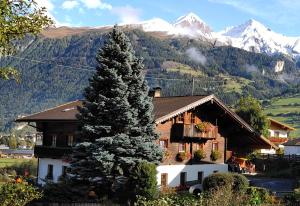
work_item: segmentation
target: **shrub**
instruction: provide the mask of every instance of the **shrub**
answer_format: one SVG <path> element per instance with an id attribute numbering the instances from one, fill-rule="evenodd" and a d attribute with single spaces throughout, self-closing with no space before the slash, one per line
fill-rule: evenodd
<path id="1" fill-rule="evenodd" d="M 237 195 L 237 193 L 233 192 L 230 187 L 226 186 L 225 187 L 221 187 L 211 191 L 203 193 L 200 196 L 200 201 L 198 205 L 201 206 L 221 206 L 219 205 L 226 206 L 243 206 L 248 205 L 248 197 L 247 195 L 242 193 Z"/>
<path id="2" fill-rule="evenodd" d="M 206 158 L 206 154 L 204 150 L 202 149 L 198 149 L 200 150 L 195 151 L 194 156 L 195 160 L 200 161 L 205 158 Z"/>
<path id="3" fill-rule="evenodd" d="M 89 190 L 89 186 L 82 186 L 78 184 L 74 185 L 67 182 L 66 183 L 60 182 L 62 183 L 55 183 L 47 182 L 47 183 L 43 188 L 43 192 L 44 196 L 43 197 L 43 201 L 52 202 L 66 202 L 79 201 L 85 201 Z"/>
<path id="4" fill-rule="evenodd" d="M 247 178 L 243 175 L 239 174 L 234 174 L 232 175 L 233 177 L 233 190 L 236 192 L 245 192 L 246 190 L 249 186 L 249 182 Z"/>
<path id="5" fill-rule="evenodd" d="M 140 162 L 133 170 L 130 175 L 129 181 L 130 186 L 130 190 L 132 190 L 134 194 L 133 193 L 134 198 L 137 195 L 146 197 L 148 199 L 152 199 L 157 197 L 158 195 L 158 190 L 156 176 L 157 173 L 155 164 L 146 162 Z"/>
<path id="6" fill-rule="evenodd" d="M 186 152 L 179 152 L 176 156 L 176 160 L 181 162 L 185 160 L 186 158 Z"/>
<path id="7" fill-rule="evenodd" d="M 134 205 L 137 206 L 169 206 L 173 205 L 182 206 L 193 206 L 200 205 L 199 201 L 195 196 L 188 193 L 179 193 L 181 194 L 167 195 L 161 196 L 161 197 L 154 200 L 148 200 L 147 198 L 143 197 L 138 197 L 138 198 Z"/>
<path id="8" fill-rule="evenodd" d="M 258 187 L 248 187 L 246 191 L 246 192 L 249 196 L 249 204 L 252 205 L 259 205 L 265 203 L 270 203 L 271 201 L 271 196 L 269 194 L 268 190 L 264 188 Z"/>
<path id="9" fill-rule="evenodd" d="M 212 150 L 210 157 L 212 161 L 215 161 L 221 158 L 221 153 L 219 151 L 215 150 L 213 152 Z"/>
<path id="10" fill-rule="evenodd" d="M 37 189 L 30 185 L 23 183 L 15 184 L 17 183 L 6 183 L 0 187 L 0 205 L 3 206 L 12 206 L 10 205 L 19 206 L 24 206 L 34 200 L 39 199 L 43 196 L 42 195 Z"/>
<path id="11" fill-rule="evenodd" d="M 206 191 L 216 190 L 221 187 L 230 187 L 230 189 L 233 185 L 234 179 L 232 174 L 228 173 L 215 173 L 206 177 L 203 182 L 203 190 Z"/>
<path id="12" fill-rule="evenodd" d="M 18 175 L 24 175 L 24 172 L 27 171 L 28 171 L 30 175 L 32 175 L 36 176 L 37 168 L 37 161 L 36 159 L 32 159 L 32 160 L 25 161 L 20 163 L 16 163 L 9 167 L 9 169 L 11 169 L 15 170 Z"/>

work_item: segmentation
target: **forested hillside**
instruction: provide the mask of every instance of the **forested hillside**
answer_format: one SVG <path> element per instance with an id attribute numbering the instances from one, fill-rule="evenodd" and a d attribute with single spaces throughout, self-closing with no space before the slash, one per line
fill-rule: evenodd
<path id="1" fill-rule="evenodd" d="M 243 94 L 250 94 L 261 99 L 265 99 L 284 94 L 294 94 L 299 92 L 296 75 L 299 75 L 299 70 L 294 62 L 281 55 L 271 57 L 263 54 L 258 54 L 231 47 L 219 47 L 200 41 L 182 38 L 163 37 L 153 34 L 145 33 L 139 30 L 126 31 L 138 56 L 142 56 L 144 60 L 146 77 L 150 86 L 162 86 L 164 96 L 173 95 L 206 94 L 215 93 L 227 103 L 231 105 Z M 20 85 L 13 81 L 0 81 L 1 90 L 0 109 L 2 130 L 9 129 L 12 121 L 19 115 L 29 114 L 69 101 L 82 98 L 82 90 L 88 83 L 88 78 L 93 74 L 97 50 L 102 46 L 106 36 L 105 31 L 99 31 L 95 30 L 67 36 L 49 37 L 42 36 L 35 38 L 29 37 L 24 41 L 16 44 L 22 50 L 14 57 L 1 58 L 0 66 L 14 66 L 21 72 L 22 80 Z M 283 72 L 274 73 L 274 66 L 278 60 L 283 60 L 285 64 Z"/>

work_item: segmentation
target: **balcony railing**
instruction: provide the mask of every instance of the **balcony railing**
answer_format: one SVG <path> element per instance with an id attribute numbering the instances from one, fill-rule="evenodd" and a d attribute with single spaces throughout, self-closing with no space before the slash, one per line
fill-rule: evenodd
<path id="1" fill-rule="evenodd" d="M 44 146 L 36 145 L 34 149 L 34 153 L 35 157 L 42 158 L 60 158 L 68 156 L 72 153 L 72 148 L 70 147 L 58 147 Z"/>
<path id="2" fill-rule="evenodd" d="M 199 131 L 199 129 L 197 129 L 195 124 L 184 124 L 176 123 L 178 124 L 174 124 L 172 130 L 172 136 L 178 138 L 182 137 L 187 138 L 194 138 L 209 139 L 213 139 L 217 138 L 218 134 L 218 127 L 214 126 L 212 127 L 207 131 Z"/>

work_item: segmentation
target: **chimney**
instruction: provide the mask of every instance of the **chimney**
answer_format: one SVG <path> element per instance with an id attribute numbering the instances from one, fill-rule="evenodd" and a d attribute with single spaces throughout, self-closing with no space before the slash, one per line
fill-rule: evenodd
<path id="1" fill-rule="evenodd" d="M 149 91 L 149 96 L 156 98 L 161 97 L 161 88 L 159 87 L 155 87 Z"/>

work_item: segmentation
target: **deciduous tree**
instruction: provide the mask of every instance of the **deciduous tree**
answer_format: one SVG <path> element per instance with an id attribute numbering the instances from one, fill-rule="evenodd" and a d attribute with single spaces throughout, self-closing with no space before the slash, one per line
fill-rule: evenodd
<path id="1" fill-rule="evenodd" d="M 36 34 L 40 33 L 43 28 L 50 25 L 53 21 L 48 17 L 47 17 L 45 8 L 38 7 L 37 3 L 33 0 L 2 0 L 0 3 L 0 56 L 10 55 L 14 54 L 16 50 L 16 45 L 15 47 L 16 40 L 19 40 L 25 37 L 26 34 Z M 0 78 L 4 79 L 8 79 L 13 78 L 18 79 L 18 73 L 15 69 L 10 67 L 0 68 Z"/>

